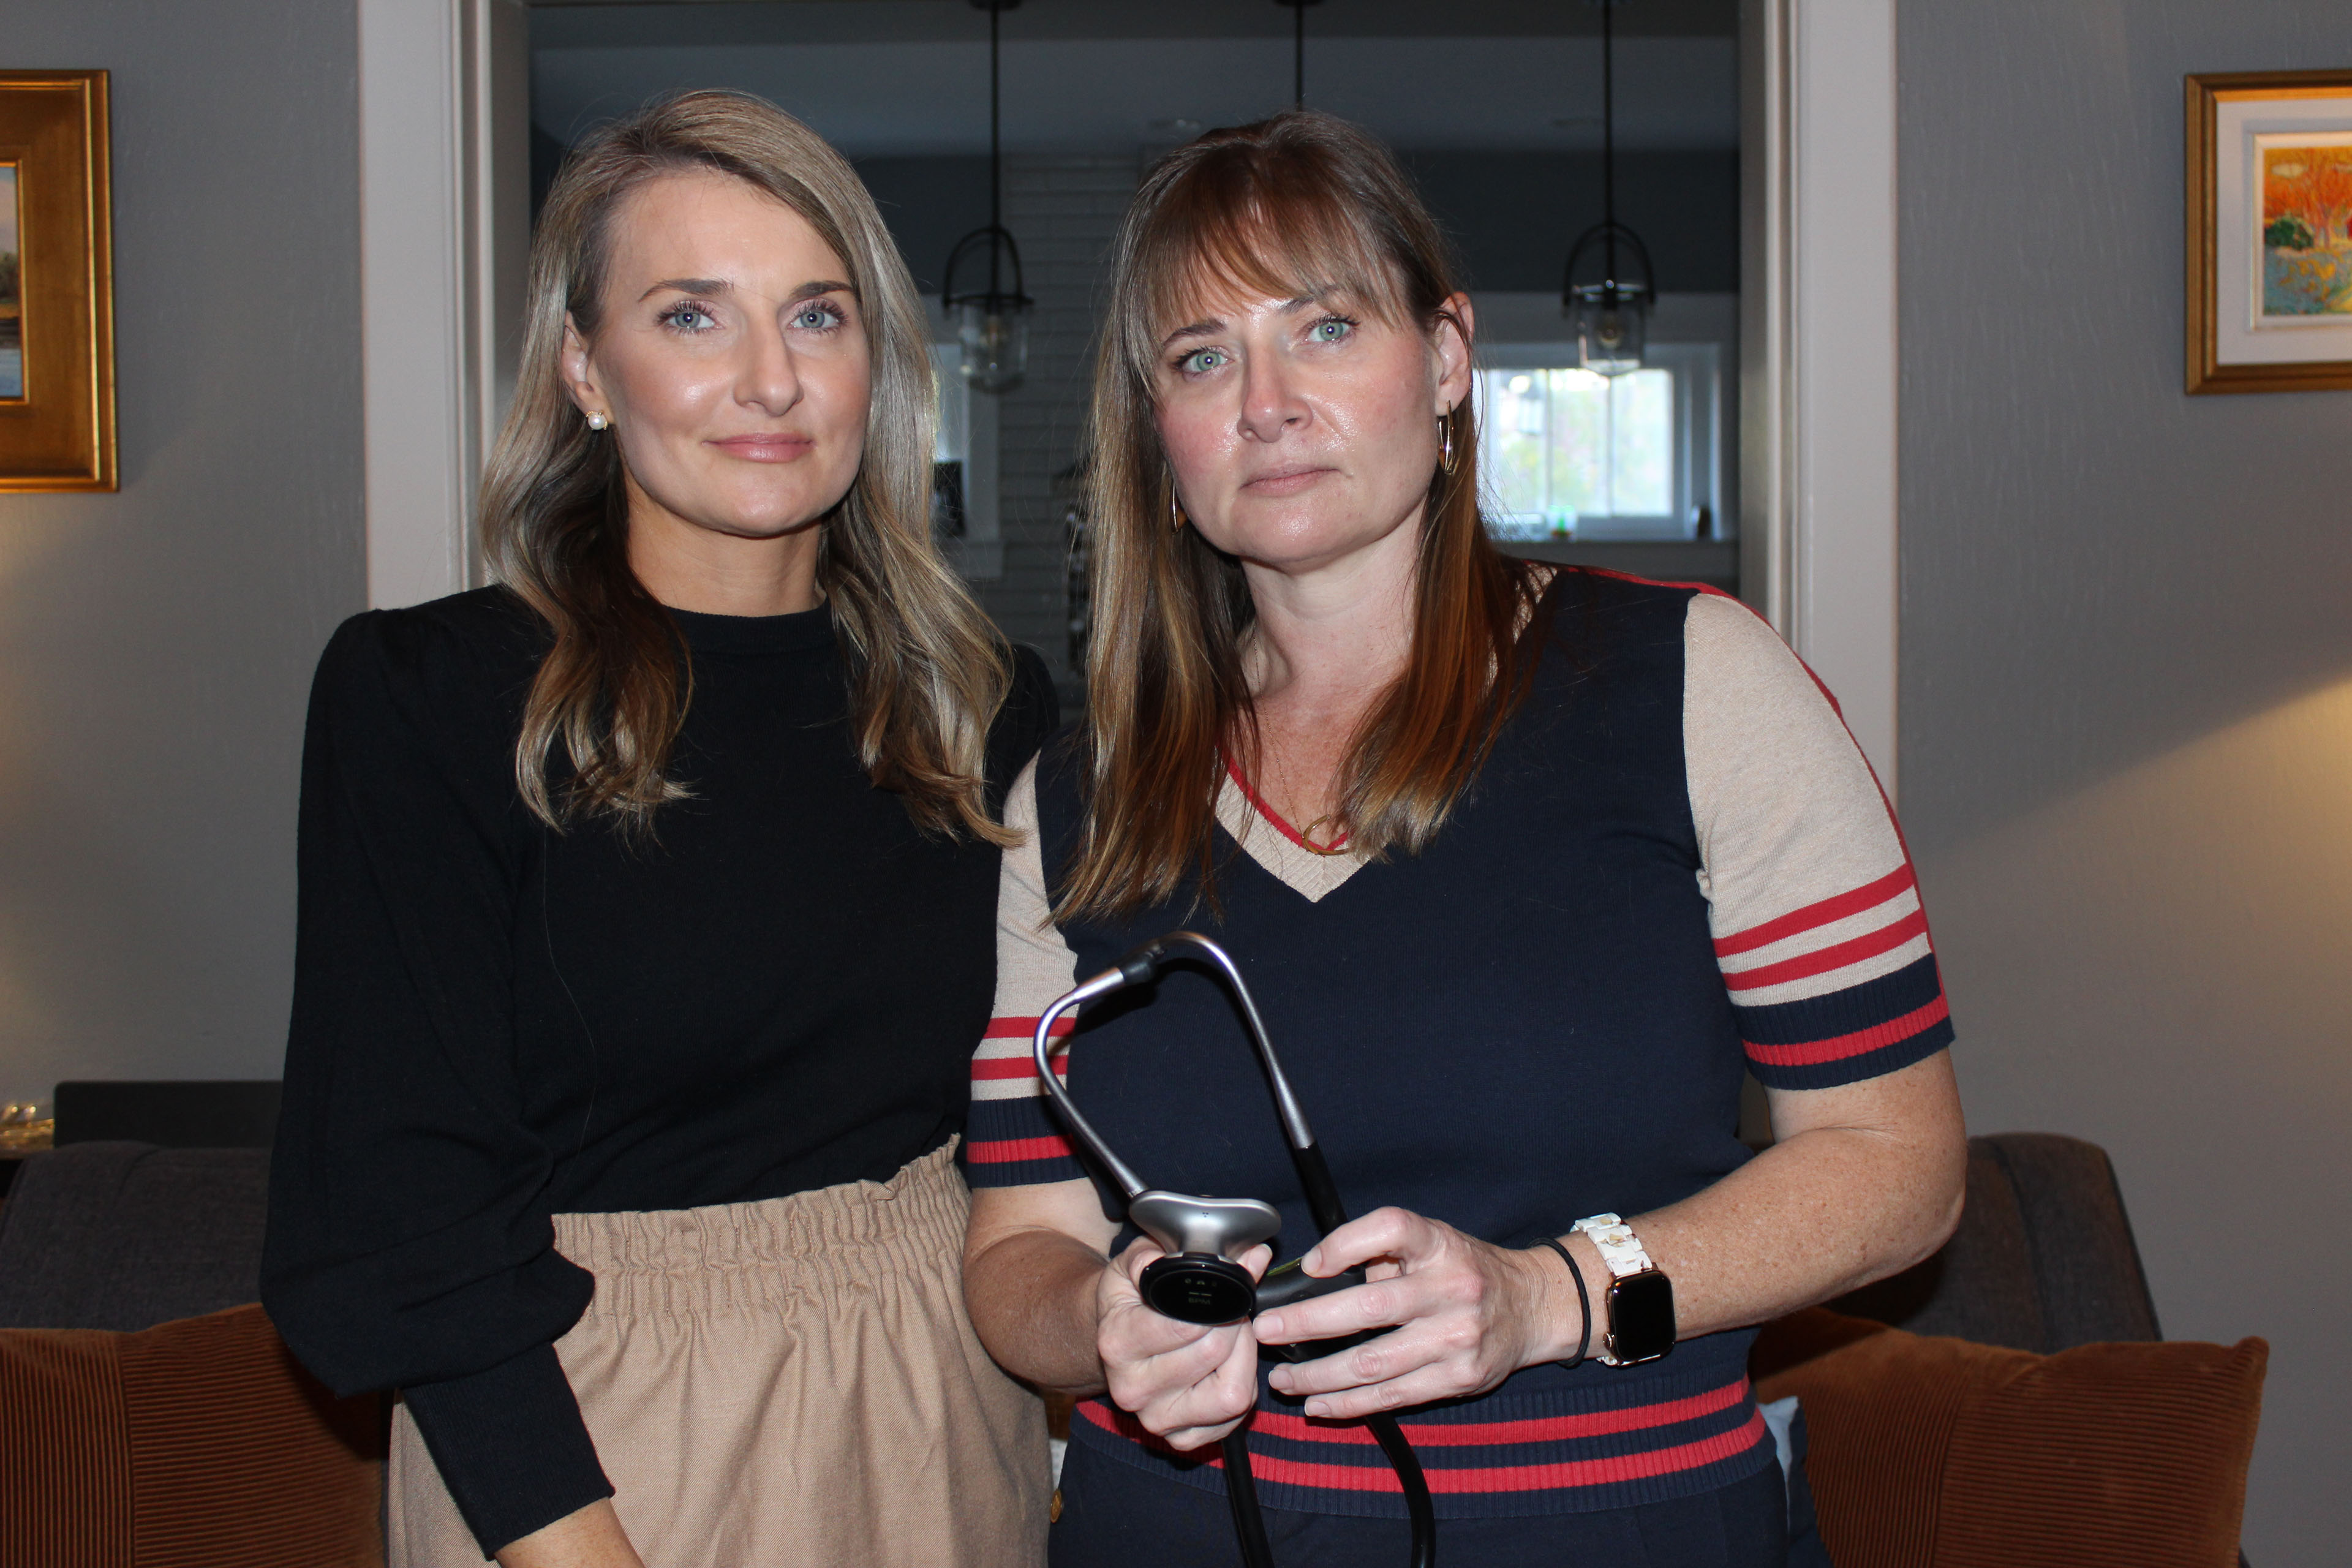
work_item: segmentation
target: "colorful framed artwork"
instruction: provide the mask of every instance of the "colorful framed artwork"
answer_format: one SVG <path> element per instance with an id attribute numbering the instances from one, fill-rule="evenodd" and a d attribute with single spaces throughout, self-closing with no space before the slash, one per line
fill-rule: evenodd
<path id="1" fill-rule="evenodd" d="M 2352 69 L 2190 76 L 2187 79 L 2187 390 L 2191 394 L 2352 389 Z"/>
<path id="2" fill-rule="evenodd" d="M 112 490 L 117 489 L 108 78 L 104 70 L 0 71 L 0 491 Z"/>

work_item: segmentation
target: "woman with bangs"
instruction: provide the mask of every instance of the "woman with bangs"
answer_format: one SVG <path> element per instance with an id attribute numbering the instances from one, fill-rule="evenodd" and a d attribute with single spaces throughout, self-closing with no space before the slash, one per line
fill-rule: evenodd
<path id="1" fill-rule="evenodd" d="M 1744 1373 L 1754 1325 L 1903 1268 L 1941 1245 L 1958 1215 L 1965 1152 L 1937 970 L 1896 826 L 1830 700 L 1769 629 L 1734 600 L 1697 589 L 1504 558 L 1480 524 L 1472 387 L 1475 317 L 1426 210 L 1378 142 L 1328 116 L 1291 112 L 1183 147 L 1145 181 L 1120 236 L 1092 413 L 1095 648 L 1085 721 L 1014 783 L 1006 825 L 1030 836 L 1003 858 L 997 1019 L 975 1060 L 966 1290 L 982 1340 L 1016 1375 L 1078 1397 L 1050 1559 L 1063 1568 L 1232 1560 L 1218 1440 L 1243 1425 L 1276 1560 L 1287 1565 L 1403 1561 L 1407 1529 L 1398 1481 L 1356 1418 L 1396 1413 L 1430 1479 L 1445 1560 L 1480 1564 L 1777 1565 L 1790 1552 L 1784 1476 Z M 1062 1048 L 1070 1088 L 1108 1142 L 1155 1187 L 1265 1198 L 1285 1220 L 1274 1250 L 1323 1277 L 1364 1265 L 1369 1282 L 1225 1327 L 1198 1328 L 1149 1311 L 1136 1284 L 1159 1250 L 1108 1214 L 1021 1058 L 1045 1006 L 1137 943 L 1185 924 L 1221 940 L 1245 971 L 1354 1220 L 1318 1243 L 1259 1069 L 1221 989 L 1192 975 L 1084 1011 Z M 1753 1158 L 1736 1134 L 1744 1071 L 1767 1086 L 1777 1142 Z M 1258 1350 L 1365 1336 L 1293 1365 Z"/>
<path id="2" fill-rule="evenodd" d="M 1056 721 L 1043 665 L 996 636 L 929 542 L 932 375 L 922 311 L 897 248 L 850 165 L 804 126 L 756 98 L 696 92 L 602 128 L 570 154 L 539 221 L 520 386 L 485 480 L 486 547 L 500 585 L 346 622 L 322 658 L 311 702 L 301 807 L 299 948 L 263 1291 L 272 1318 L 302 1362 L 339 1393 L 397 1388 L 385 1501 L 390 1568 L 670 1568 L 715 1563 L 1022 1568 L 1041 1557 L 1051 1486 L 1041 1403 L 992 1365 L 964 1313 L 959 1277 L 968 1196 L 955 1164 L 971 1040 L 989 1015 L 1003 788 Z"/>

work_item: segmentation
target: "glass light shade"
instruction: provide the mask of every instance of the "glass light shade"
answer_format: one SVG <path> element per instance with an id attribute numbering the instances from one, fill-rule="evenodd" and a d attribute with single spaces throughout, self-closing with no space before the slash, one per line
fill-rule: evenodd
<path id="1" fill-rule="evenodd" d="M 1018 388 L 1025 378 L 1031 305 L 1027 300 L 1005 296 L 967 297 L 958 304 L 962 376 L 976 389 L 992 394 L 1002 394 Z"/>
<path id="2" fill-rule="evenodd" d="M 1646 321 L 1649 304 L 1645 290 L 1629 289 L 1606 282 L 1576 287 L 1571 292 L 1571 312 L 1575 325 L 1581 367 L 1611 377 L 1640 369 L 1646 336 Z"/>

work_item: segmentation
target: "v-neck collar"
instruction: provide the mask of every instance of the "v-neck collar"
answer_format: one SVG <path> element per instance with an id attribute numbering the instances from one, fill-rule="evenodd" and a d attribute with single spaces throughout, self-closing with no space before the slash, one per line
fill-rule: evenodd
<path id="1" fill-rule="evenodd" d="M 1252 799 L 1228 767 L 1216 803 L 1217 820 L 1246 854 L 1276 879 L 1312 903 L 1319 902 L 1368 864 L 1367 857 L 1351 848 L 1326 855 L 1307 849 L 1289 827 Z"/>
<path id="2" fill-rule="evenodd" d="M 1369 858 L 1352 847 L 1328 854 L 1309 849 L 1297 833 L 1250 789 L 1229 756 L 1221 758 L 1224 766 L 1215 811 L 1220 824 L 1251 858 L 1279 881 L 1312 903 L 1321 901 L 1369 863 Z M 1558 592 L 1569 571 L 1555 567 L 1538 567 L 1545 576 L 1539 602 Z"/>

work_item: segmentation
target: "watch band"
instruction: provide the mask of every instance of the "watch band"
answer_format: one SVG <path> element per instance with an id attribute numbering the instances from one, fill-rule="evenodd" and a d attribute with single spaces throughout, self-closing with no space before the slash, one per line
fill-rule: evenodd
<path id="1" fill-rule="evenodd" d="M 1663 1356 L 1673 1346 L 1671 1296 L 1666 1299 L 1664 1327 L 1646 1317 L 1634 1330 L 1619 1320 L 1620 1292 L 1633 1287 L 1629 1282 L 1671 1290 L 1669 1282 L 1650 1258 L 1637 1235 L 1617 1214 L 1606 1213 L 1578 1221 L 1572 1230 L 1586 1237 L 1593 1245 L 1612 1278 L 1601 1301 L 1606 1325 L 1596 1357 L 1612 1367 L 1636 1364 Z M 1628 1348 L 1626 1334 L 1634 1332 L 1636 1348 Z M 1649 1343 L 1663 1331 L 1664 1344 Z"/>
<path id="2" fill-rule="evenodd" d="M 1612 1276 L 1621 1279 L 1656 1268 L 1637 1236 L 1618 1215 L 1606 1212 L 1577 1222 L 1571 1230 L 1587 1235 Z"/>

